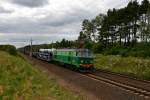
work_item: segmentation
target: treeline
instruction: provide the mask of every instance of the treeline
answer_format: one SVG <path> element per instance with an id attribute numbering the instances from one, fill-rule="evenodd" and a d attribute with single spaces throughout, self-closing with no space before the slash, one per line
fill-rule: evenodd
<path id="1" fill-rule="evenodd" d="M 136 1 L 138 0 L 131 0 L 126 7 L 119 9 L 110 9 L 108 10 L 106 16 L 105 14 L 101 14 L 97 16 L 93 19 L 91 20 L 85 19 L 82 24 L 82 30 L 78 39 L 80 41 L 91 41 L 98 42 L 102 43 L 105 47 L 108 46 L 114 46 L 119 44 L 121 46 L 127 46 L 136 44 L 138 42 L 149 42 L 150 40 L 150 4 L 148 0 L 143 0 L 141 4 L 141 5 Z"/>
<path id="2" fill-rule="evenodd" d="M 0 45 L 0 51 L 4 51 L 7 52 L 12 55 L 17 55 L 17 51 L 15 46 L 9 45 Z"/>

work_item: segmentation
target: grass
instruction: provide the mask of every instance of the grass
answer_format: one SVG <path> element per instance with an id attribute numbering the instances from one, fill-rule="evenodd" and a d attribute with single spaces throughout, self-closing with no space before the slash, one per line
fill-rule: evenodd
<path id="1" fill-rule="evenodd" d="M 58 85 L 57 80 L 52 78 L 49 78 L 48 75 L 43 72 L 42 72 L 31 65 L 26 61 L 22 58 L 18 56 L 13 56 L 5 52 L 0 51 L 0 100 L 54 100 L 80 100 L 84 98 L 80 95 L 74 93 L 65 88 Z"/>
<path id="2" fill-rule="evenodd" d="M 95 60 L 94 63 L 96 68 L 110 71 L 114 72 L 128 75 L 136 77 L 140 79 L 150 80 L 150 59 L 148 58 L 146 59 L 134 57 L 127 57 L 115 56 L 111 55 L 105 56 L 100 54 L 96 54 Z"/>

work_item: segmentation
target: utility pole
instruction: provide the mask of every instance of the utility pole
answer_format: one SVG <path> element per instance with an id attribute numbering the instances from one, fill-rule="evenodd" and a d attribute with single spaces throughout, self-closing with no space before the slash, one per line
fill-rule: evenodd
<path id="1" fill-rule="evenodd" d="M 30 44 L 30 57 L 32 57 L 32 43 L 33 41 L 31 37 Z"/>
<path id="2" fill-rule="evenodd" d="M 53 49 L 53 40 L 52 43 L 51 49 Z"/>

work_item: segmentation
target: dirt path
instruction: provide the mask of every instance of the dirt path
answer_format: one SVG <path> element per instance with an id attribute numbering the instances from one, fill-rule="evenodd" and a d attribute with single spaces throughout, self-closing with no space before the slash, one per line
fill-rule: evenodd
<path id="1" fill-rule="evenodd" d="M 42 61 L 29 57 L 26 56 L 26 59 L 28 59 L 28 61 L 34 65 L 38 66 L 41 70 L 43 70 L 50 75 L 50 76 L 55 78 L 56 80 L 57 78 L 58 83 L 67 89 L 68 89 L 80 95 L 82 95 L 85 97 L 82 99 L 93 100 L 147 100 L 142 97 L 142 96 L 140 97 L 134 94 L 129 92 L 106 83 L 97 81 L 80 74 L 81 73 L 74 72 L 70 70 L 60 67 L 56 66 L 58 65 L 51 64 L 47 62 Z"/>

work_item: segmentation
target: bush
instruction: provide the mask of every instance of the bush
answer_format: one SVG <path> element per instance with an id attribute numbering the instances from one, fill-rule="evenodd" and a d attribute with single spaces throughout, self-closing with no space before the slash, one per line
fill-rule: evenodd
<path id="1" fill-rule="evenodd" d="M 128 49 L 123 49 L 125 50 L 120 51 L 120 55 L 123 57 L 127 57 L 128 55 Z"/>
<path id="2" fill-rule="evenodd" d="M 98 47 L 98 50 L 97 49 L 95 50 L 98 51 L 103 50 L 100 52 L 96 52 L 96 53 L 100 53 L 106 55 L 121 55 L 123 57 L 129 57 L 127 56 L 138 57 L 146 58 L 150 57 L 150 43 L 138 43 L 133 46 L 121 46 L 117 45 L 113 46 L 110 46 L 106 48 L 103 47 L 99 49 Z M 93 52 L 95 49 L 95 48 L 93 48 Z M 98 45 L 97 43 L 96 45 Z"/>
<path id="3" fill-rule="evenodd" d="M 87 42 L 84 46 L 84 48 L 91 49 L 92 49 L 93 43 L 89 42 Z"/>
<path id="4" fill-rule="evenodd" d="M 104 45 L 101 43 L 97 43 L 93 44 L 93 45 L 92 49 L 94 53 L 99 53 L 103 52 Z"/>
<path id="5" fill-rule="evenodd" d="M 16 56 L 17 55 L 17 51 L 15 46 L 9 45 L 0 45 L 0 50 L 3 51 L 7 52 L 12 55 Z"/>

